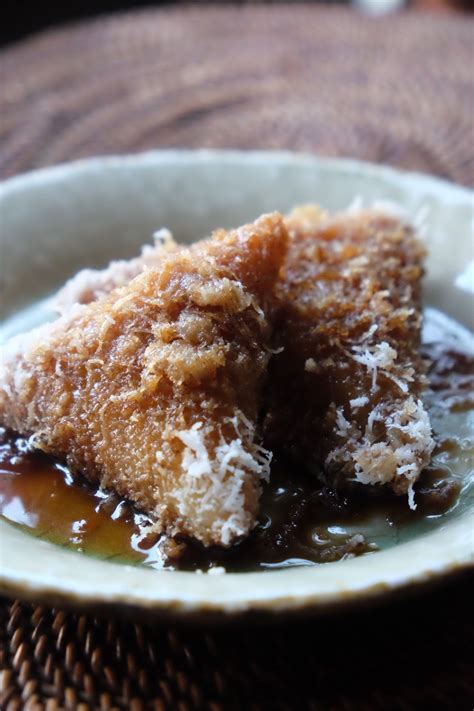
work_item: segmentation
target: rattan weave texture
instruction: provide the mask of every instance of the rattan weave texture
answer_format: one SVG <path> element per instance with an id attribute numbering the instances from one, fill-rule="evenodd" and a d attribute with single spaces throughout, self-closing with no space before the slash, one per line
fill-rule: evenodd
<path id="1" fill-rule="evenodd" d="M 371 20 L 341 8 L 298 5 L 248 6 L 180 8 L 113 16 L 41 35 L 2 53 L 2 117 L 0 135 L 0 158 L 4 177 L 31 168 L 94 154 L 131 152 L 160 147 L 219 147 L 285 149 L 355 157 L 433 173 L 461 183 L 474 184 L 474 64 L 473 21 L 461 15 L 442 16 L 411 13 Z"/>
<path id="2" fill-rule="evenodd" d="M 88 614 L 68 613 L 5 600 L 0 607 L 0 663 L 4 668 L 0 689 L 0 705 L 7 711 L 50 711 L 58 709 L 97 709 L 189 711 L 248 711 L 408 711 L 450 709 L 470 711 L 474 697 L 474 681 L 471 673 L 474 626 L 471 610 L 474 584 L 465 581 L 431 593 L 418 600 L 409 600 L 378 609 L 363 610 L 340 617 L 265 626 L 234 625 L 229 628 L 196 628 L 142 624 L 124 620 L 96 618 Z"/>
<path id="3" fill-rule="evenodd" d="M 105 18 L 37 36 L 0 54 L 2 70 L 0 138 L 1 173 L 5 177 L 28 169 L 95 154 L 132 152 L 162 147 L 217 147 L 289 149 L 355 157 L 430 172 L 467 185 L 474 185 L 474 23 L 460 15 L 437 17 L 413 13 L 370 21 L 338 7 L 248 5 L 241 7 L 170 8 Z M 474 628 L 471 608 L 474 586 L 465 581 L 415 599 L 379 609 L 305 623 L 288 622 L 274 627 L 235 626 L 228 629 L 189 629 L 112 620 L 3 600 L 0 605 L 0 707 L 8 711 L 74 709 L 260 710 L 353 710 L 471 709 L 474 702 L 474 682 L 471 674 Z"/>

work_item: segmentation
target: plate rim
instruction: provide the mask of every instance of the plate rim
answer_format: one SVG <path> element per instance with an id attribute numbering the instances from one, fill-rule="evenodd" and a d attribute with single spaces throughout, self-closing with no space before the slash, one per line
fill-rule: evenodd
<path id="1" fill-rule="evenodd" d="M 352 174 L 361 169 L 371 174 L 382 175 L 389 177 L 400 176 L 407 180 L 422 181 L 433 188 L 454 191 L 474 200 L 474 189 L 425 172 L 406 170 L 385 164 L 372 162 L 359 159 L 327 156 L 303 152 L 284 150 L 249 150 L 201 148 L 194 149 L 182 148 L 165 148 L 132 153 L 97 155 L 37 168 L 8 177 L 0 181 L 0 198 L 11 190 L 21 188 L 25 182 L 42 182 L 63 176 L 72 169 L 78 170 L 99 168 L 103 166 L 111 167 L 129 164 L 142 165 L 161 163 L 172 160 L 186 161 L 190 159 L 204 163 L 223 159 L 227 161 L 239 160 L 250 164 L 254 161 L 280 162 L 308 164 L 318 164 L 323 168 L 336 168 Z"/>
<path id="2" fill-rule="evenodd" d="M 54 598 L 64 603 L 89 606 L 100 605 L 123 606 L 156 613 L 182 616 L 209 615 L 231 616 L 253 612 L 318 612 L 343 607 L 366 600 L 384 597 L 388 594 L 439 580 L 474 567 L 474 544 L 465 545 L 463 555 L 445 560 L 444 564 L 419 567 L 416 573 L 402 575 L 392 580 L 385 579 L 352 588 L 339 588 L 323 594 L 318 590 L 315 578 L 312 593 L 295 592 L 273 597 L 219 598 L 209 601 L 198 596 L 193 600 L 185 600 L 161 593 L 148 597 L 139 591 L 131 595 L 125 588 L 104 595 L 103 591 L 77 589 L 59 584 L 57 578 L 52 584 L 42 577 L 25 578 L 29 571 L 15 572 L 14 551 L 7 551 L 7 565 L 4 564 L 5 552 L 1 553 L 0 589 L 7 594 L 30 599 L 49 601 Z M 446 191 L 465 200 L 474 201 L 474 190 L 428 174 L 347 158 L 323 157 L 312 154 L 287 151 L 253 151 L 206 149 L 167 149 L 117 155 L 94 156 L 34 170 L 6 179 L 0 183 L 0 199 L 8 196 L 10 192 L 25 189 L 36 184 L 60 180 L 72 172 L 76 173 L 128 166 L 164 165 L 168 162 L 219 163 L 224 162 L 289 164 L 312 165 L 319 169 L 399 180 L 421 182 L 431 194 Z M 289 569 L 251 573 L 227 573 L 223 576 L 213 576 L 212 586 L 222 591 L 235 577 L 262 576 L 268 578 L 289 576 Z M 200 586 L 211 577 L 205 574 L 197 577 L 195 573 L 148 570 L 139 571 L 155 576 L 156 581 L 162 576 L 178 576 L 183 579 L 201 580 Z M 439 537 L 444 527 L 388 550 L 377 552 L 377 560 L 387 554 L 398 554 L 402 548 L 412 545 L 417 546 L 421 538 Z M 72 556 L 83 555 L 37 539 L 39 543 Z M 334 566 L 349 565 L 359 558 L 331 564 L 331 569 L 335 570 Z M 123 564 L 106 563 L 123 571 L 132 568 Z M 462 523 L 467 516 L 463 515 L 451 524 L 450 529 Z M 306 569 L 310 578 L 321 568 L 317 566 Z M 0 523 L 0 533 L 4 526 L 15 529 L 3 519 Z M 105 563 L 87 555 L 89 561 Z M 26 538 L 28 534 L 17 529 L 19 534 Z M 366 561 L 373 556 L 363 556 Z M 292 578 L 296 577 L 292 567 Z"/>

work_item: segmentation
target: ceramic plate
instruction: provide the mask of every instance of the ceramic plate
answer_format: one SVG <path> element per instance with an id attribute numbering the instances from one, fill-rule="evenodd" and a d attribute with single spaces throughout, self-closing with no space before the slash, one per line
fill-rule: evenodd
<path id="1" fill-rule="evenodd" d="M 133 256 L 159 226 L 168 226 L 181 242 L 205 235 L 215 226 L 234 226 L 275 208 L 284 212 L 296 204 L 315 201 L 332 210 L 346 207 L 358 195 L 366 205 L 380 199 L 399 203 L 409 215 L 423 217 L 429 250 L 425 295 L 427 305 L 449 314 L 466 327 L 472 327 L 473 252 L 472 248 L 473 194 L 466 189 L 426 176 L 348 160 L 333 160 L 283 153 L 264 153 L 173 151 L 122 157 L 95 158 L 15 177 L 1 185 L 2 283 L 3 338 L 35 324 L 45 316 L 39 302 L 81 267 L 104 265 L 112 258 Z M 214 576 L 165 571 L 107 562 L 59 547 L 31 535 L 0 519 L 1 580 L 4 592 L 21 597 L 86 606 L 119 605 L 160 613 L 232 615 L 243 612 L 322 611 L 436 579 L 474 564 L 473 489 L 466 485 L 455 508 L 428 527 L 413 526 L 380 544 L 380 551 L 357 558 L 316 566 Z M 461 328 L 459 337 L 469 338 Z"/>

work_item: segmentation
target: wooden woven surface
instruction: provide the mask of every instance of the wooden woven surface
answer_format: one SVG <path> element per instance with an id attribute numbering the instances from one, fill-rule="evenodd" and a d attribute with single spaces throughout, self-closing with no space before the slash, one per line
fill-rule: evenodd
<path id="1" fill-rule="evenodd" d="M 0 662 L 5 668 L 1 681 L 0 703 L 5 710 L 102 709 L 192 711 L 205 708 L 211 711 L 352 711 L 400 711 L 448 709 L 454 711 L 472 711 L 474 696 L 472 665 L 474 630 L 472 611 L 474 584 L 465 581 L 431 593 L 420 600 L 409 600 L 378 609 L 363 610 L 340 617 L 273 626 L 237 626 L 215 629 L 155 626 L 69 613 L 6 601 L 0 607 Z"/>
<path id="2" fill-rule="evenodd" d="M 441 16 L 411 13 L 371 20 L 343 8 L 289 5 L 283 6 L 232 7 L 158 10 L 112 17 L 43 35 L 5 51 L 2 57 L 2 114 L 0 138 L 0 160 L 4 177 L 29 168 L 94 154 L 136 151 L 163 146 L 263 148 L 283 148 L 362 158 L 435 173 L 460 183 L 474 184 L 474 129 L 473 125 L 474 67 L 473 20 L 464 15 Z"/>
<path id="3" fill-rule="evenodd" d="M 461 183 L 474 185 L 474 64 L 473 21 L 460 16 L 442 17 L 408 14 L 370 22 L 341 8 L 270 6 L 151 10 L 99 20 L 42 35 L 2 52 L 0 155 L 2 176 L 92 154 L 129 152 L 161 147 L 225 147 L 291 149 L 355 157 L 433 173 Z M 446 588 L 384 607 L 306 623 L 284 622 L 275 627 L 234 627 L 230 629 L 194 629 L 136 624 L 41 608 L 7 600 L 0 601 L 0 708 L 10 711 L 68 709 L 169 709 L 173 711 L 233 709 L 346 709 L 472 709 L 474 703 L 472 581 L 450 583 Z"/>

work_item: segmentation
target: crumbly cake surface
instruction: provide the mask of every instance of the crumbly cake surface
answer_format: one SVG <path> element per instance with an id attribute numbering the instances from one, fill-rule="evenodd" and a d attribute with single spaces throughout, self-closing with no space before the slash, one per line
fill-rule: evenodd
<path id="1" fill-rule="evenodd" d="M 104 269 L 83 269 L 71 278 L 66 283 L 55 295 L 52 300 L 52 306 L 59 314 L 63 314 L 76 304 L 86 304 L 104 297 L 114 289 L 125 285 L 145 269 L 158 266 L 164 257 L 179 248 L 168 229 L 161 229 L 154 234 L 154 245 L 143 245 L 140 256 L 127 260 L 114 260 Z"/>
<path id="2" fill-rule="evenodd" d="M 286 249 L 287 233 L 281 216 L 276 213 L 231 232 L 220 231 L 191 249 L 175 249 L 161 257 L 157 266 L 141 273 L 125 286 L 88 305 L 75 305 L 56 321 L 10 341 L 3 354 L 0 381 L 0 421 L 8 427 L 33 437 L 38 447 L 66 459 L 76 469 L 133 501 L 169 532 L 190 535 L 207 544 L 228 545 L 249 532 L 255 523 L 261 480 L 269 475 L 269 454 L 259 445 L 255 427 L 261 389 L 271 350 L 271 326 L 266 315 L 271 309 L 272 292 Z"/>
<path id="3" fill-rule="evenodd" d="M 420 303 L 420 284 L 425 249 L 410 227 L 393 217 L 374 210 L 343 213 L 333 216 L 312 205 L 295 209 L 286 220 L 290 238 L 288 254 L 279 288 L 280 309 L 276 327 L 277 340 L 283 349 L 272 361 L 269 394 L 270 404 L 266 424 L 268 442 L 288 441 L 297 452 L 314 463 L 332 485 L 345 488 L 355 480 L 364 484 L 387 484 L 398 494 L 408 493 L 410 505 L 414 506 L 413 485 L 423 468 L 429 461 L 433 446 L 429 419 L 420 398 L 425 385 L 424 364 L 418 352 L 421 322 Z"/>

